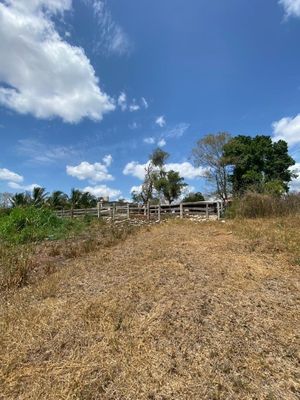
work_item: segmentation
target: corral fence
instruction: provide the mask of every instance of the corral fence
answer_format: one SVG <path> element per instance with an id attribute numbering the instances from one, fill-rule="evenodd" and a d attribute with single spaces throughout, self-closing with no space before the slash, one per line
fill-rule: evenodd
<path id="1" fill-rule="evenodd" d="M 69 218 L 75 218 L 87 216 L 101 218 L 110 218 L 112 221 L 124 219 L 139 218 L 150 220 L 155 220 L 159 221 L 163 218 L 172 217 L 178 217 L 182 219 L 188 217 L 197 217 L 205 219 L 220 219 L 223 215 L 225 207 L 223 201 L 202 201 L 198 202 L 173 204 L 169 205 L 163 204 L 153 205 L 149 203 L 143 206 L 131 203 L 120 204 L 114 203 L 104 204 L 99 202 L 95 208 L 75 209 L 64 209 L 56 210 L 56 214 L 60 217 Z"/>

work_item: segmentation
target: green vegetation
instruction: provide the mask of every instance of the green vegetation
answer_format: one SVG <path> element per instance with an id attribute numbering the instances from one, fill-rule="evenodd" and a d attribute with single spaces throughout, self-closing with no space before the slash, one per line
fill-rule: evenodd
<path id="1" fill-rule="evenodd" d="M 17 193 L 10 196 L 6 196 L 5 205 L 6 209 L 10 204 L 13 208 L 20 207 L 27 207 L 32 206 L 40 208 L 41 207 L 46 207 L 54 210 L 63 208 L 68 209 L 89 208 L 96 207 L 97 202 L 97 198 L 88 192 L 83 192 L 76 189 L 72 189 L 69 196 L 61 191 L 55 191 L 50 195 L 47 193 L 45 188 L 39 187 L 35 187 L 31 193 L 26 192 L 22 193 Z"/>
<path id="2" fill-rule="evenodd" d="M 71 234 L 73 232 L 82 229 L 84 222 L 77 220 L 70 220 L 58 218 L 50 209 L 44 208 L 39 208 L 32 206 L 26 207 L 17 207 L 12 209 L 11 212 L 0 217 L 0 237 L 3 241 L 11 243 L 27 243 L 40 241 L 44 239 L 56 239 L 64 237 Z"/>
<path id="3" fill-rule="evenodd" d="M 254 137 L 240 135 L 231 139 L 228 143 L 224 145 L 223 152 L 224 159 L 228 165 L 234 166 L 230 176 L 230 181 L 232 184 L 232 191 L 235 196 L 242 195 L 250 190 L 261 193 L 271 193 L 279 196 L 288 192 L 290 182 L 295 175 L 290 168 L 295 165 L 295 161 L 288 153 L 288 144 L 284 141 L 272 142 L 271 137 L 262 135 Z"/>
<path id="4" fill-rule="evenodd" d="M 187 203 L 190 202 L 194 202 L 205 201 L 205 199 L 202 193 L 200 192 L 191 192 L 184 197 L 182 201 Z"/>
<path id="5" fill-rule="evenodd" d="M 140 191 L 132 193 L 133 201 L 145 204 L 150 201 L 157 203 L 162 200 L 167 201 L 170 205 L 174 200 L 178 199 L 187 185 L 184 183 L 184 179 L 180 176 L 178 172 L 171 170 L 166 172 L 165 163 L 169 156 L 169 154 L 158 147 L 150 156 L 149 162 L 145 169 L 145 177 Z"/>

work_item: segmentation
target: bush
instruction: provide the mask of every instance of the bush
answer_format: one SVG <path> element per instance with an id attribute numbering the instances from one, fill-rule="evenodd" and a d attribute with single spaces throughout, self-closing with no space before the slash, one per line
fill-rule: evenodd
<path id="1" fill-rule="evenodd" d="M 18 243 L 22 243 L 38 241 L 47 238 L 55 238 L 60 236 L 66 229 L 66 221 L 59 218 L 49 209 L 40 209 L 32 207 L 26 207 L 24 208 L 14 208 L 9 215 L 2 216 L 0 219 L 0 237 L 7 242 Z"/>
<path id="2" fill-rule="evenodd" d="M 248 193 L 241 198 L 233 200 L 227 211 L 227 216 L 230 218 L 234 218 L 238 217 L 243 218 L 260 218 L 292 215 L 300 212 L 300 195 L 294 195 L 294 194 L 281 197 L 255 193 Z"/>

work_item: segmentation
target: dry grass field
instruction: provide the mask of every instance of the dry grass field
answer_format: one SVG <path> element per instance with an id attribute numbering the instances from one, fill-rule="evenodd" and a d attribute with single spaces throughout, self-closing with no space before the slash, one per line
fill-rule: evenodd
<path id="1" fill-rule="evenodd" d="M 279 247 L 283 227 L 272 221 L 279 233 L 268 236 L 269 229 L 263 229 L 259 221 L 246 223 L 172 221 L 142 228 L 115 244 L 68 259 L 61 268 L 22 288 L 4 293 L 1 299 L 0 332 L 0 398 L 4 400 L 103 400 L 235 399 L 244 400 L 295 400 L 300 398 L 300 372 L 299 365 L 300 328 L 299 308 L 300 304 L 298 250 L 296 236 L 295 251 L 291 258 L 289 247 Z"/>

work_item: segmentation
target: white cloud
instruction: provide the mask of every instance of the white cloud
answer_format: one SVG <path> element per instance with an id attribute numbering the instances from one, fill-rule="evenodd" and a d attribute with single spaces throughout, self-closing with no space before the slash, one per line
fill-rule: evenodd
<path id="1" fill-rule="evenodd" d="M 105 185 L 99 185 L 95 186 L 88 186 L 83 189 L 84 192 L 88 192 L 97 197 L 108 197 L 114 199 L 118 198 L 121 196 L 122 192 L 119 190 L 111 188 Z"/>
<path id="2" fill-rule="evenodd" d="M 297 116 L 293 118 L 289 117 L 282 118 L 281 120 L 277 121 L 272 124 L 273 128 L 273 136 L 274 140 L 278 140 L 282 139 L 286 141 L 290 146 L 300 143 L 300 114 L 297 115 Z"/>
<path id="3" fill-rule="evenodd" d="M 300 0 L 279 0 L 279 4 L 283 6 L 285 13 L 286 17 L 294 16 L 296 17 L 300 17 Z"/>
<path id="4" fill-rule="evenodd" d="M 122 111 L 126 111 L 127 107 L 127 96 L 125 92 L 121 92 L 121 94 L 119 96 L 118 100 L 118 104 Z"/>
<path id="5" fill-rule="evenodd" d="M 84 180 L 88 179 L 92 182 L 98 182 L 105 181 L 114 180 L 114 177 L 108 172 L 108 168 L 112 162 L 112 155 L 108 155 L 103 158 L 103 163 L 97 163 L 91 164 L 86 161 L 81 162 L 78 166 L 71 166 L 67 165 L 66 170 L 67 174 L 80 180 Z"/>
<path id="6" fill-rule="evenodd" d="M 143 96 L 141 99 L 141 102 L 144 108 L 147 109 L 149 108 L 149 105 L 147 101 Z"/>
<path id="7" fill-rule="evenodd" d="M 205 176 L 206 169 L 202 167 L 195 167 L 189 162 L 185 162 L 181 163 L 167 163 L 164 168 L 168 171 L 173 170 L 179 173 L 183 178 L 190 179 L 194 179 Z M 124 175 L 130 175 L 135 177 L 141 180 L 143 180 L 145 176 L 145 169 L 150 163 L 141 164 L 135 161 L 130 162 L 124 167 L 123 172 Z"/>
<path id="8" fill-rule="evenodd" d="M 144 139 L 144 143 L 149 144 L 155 144 L 155 138 L 153 137 L 148 137 Z"/>
<path id="9" fill-rule="evenodd" d="M 20 175 L 5 168 L 0 168 L 0 180 L 4 180 L 13 182 L 14 183 L 18 183 L 23 182 L 24 178 Z"/>
<path id="10" fill-rule="evenodd" d="M 131 195 L 133 193 L 140 193 L 142 190 L 142 185 L 138 185 L 140 186 L 132 186 L 130 190 Z"/>
<path id="11" fill-rule="evenodd" d="M 294 191 L 300 192 L 300 162 L 298 162 L 292 167 L 291 168 L 298 176 L 297 178 L 292 180 L 290 184 L 290 188 L 293 192 Z"/>
<path id="12" fill-rule="evenodd" d="M 194 179 L 205 176 L 206 169 L 202 167 L 195 167 L 189 162 L 185 162 L 181 163 L 172 163 L 166 164 L 166 169 L 169 170 L 173 170 L 177 172 L 179 172 L 180 176 L 187 179 Z"/>
<path id="13" fill-rule="evenodd" d="M 18 190 L 27 191 L 31 191 L 36 187 L 41 187 L 41 186 L 37 184 L 25 185 L 21 185 L 17 183 L 13 182 L 8 182 L 8 186 L 13 189 Z"/>
<path id="14" fill-rule="evenodd" d="M 145 176 L 145 169 L 149 164 L 149 162 L 145 164 L 141 164 L 135 161 L 130 161 L 132 162 L 127 163 L 123 170 L 123 174 L 126 175 L 130 175 L 138 178 L 141 180 L 143 180 Z"/>
<path id="15" fill-rule="evenodd" d="M 104 164 L 108 167 L 112 164 L 113 160 L 113 157 L 109 154 L 110 155 L 105 155 L 103 158 L 103 160 Z"/>
<path id="16" fill-rule="evenodd" d="M 166 121 L 164 116 L 160 116 L 156 118 L 155 123 L 161 127 L 164 127 L 166 125 Z"/>
<path id="17" fill-rule="evenodd" d="M 137 105 L 135 100 L 134 99 L 133 102 L 129 107 L 129 111 L 131 112 L 135 112 L 140 110 L 140 106 L 138 104 Z"/>
<path id="18" fill-rule="evenodd" d="M 159 147 L 164 147 L 166 144 L 166 140 L 163 138 L 159 140 L 157 144 L 158 144 Z"/>
<path id="19" fill-rule="evenodd" d="M 31 114 L 38 118 L 44 118 L 61 117 L 65 122 L 76 123 L 85 117 L 94 120 L 101 120 L 104 114 L 115 109 L 113 102 L 99 87 L 99 81 L 92 66 L 83 49 L 69 44 L 59 35 L 51 18 L 53 14 L 70 10 L 71 6 L 71 0 L 11 0 L 4 3 L 0 2 L 0 79 L 5 85 L 0 86 L 0 103 L 22 114 Z"/>
<path id="20" fill-rule="evenodd" d="M 120 25 L 115 22 L 105 0 L 85 0 L 86 3 L 92 5 L 99 29 L 97 40 L 98 42 L 96 49 L 108 55 L 113 54 L 119 55 L 119 56 L 130 53 L 133 46 L 129 37 L 124 31 Z"/>

